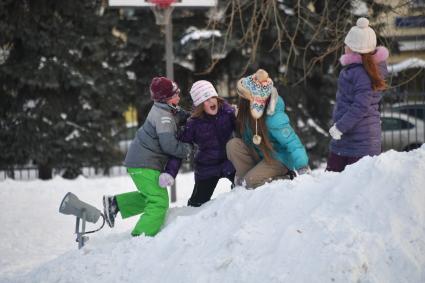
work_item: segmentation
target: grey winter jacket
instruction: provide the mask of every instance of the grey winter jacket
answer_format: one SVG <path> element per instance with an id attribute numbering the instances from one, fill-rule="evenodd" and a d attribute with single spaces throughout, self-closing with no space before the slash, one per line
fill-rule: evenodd
<path id="1" fill-rule="evenodd" d="M 150 111 L 143 125 L 138 130 L 135 137 L 131 143 L 124 162 L 124 166 L 132 168 L 148 168 L 162 171 L 166 163 L 170 156 L 174 156 L 178 158 L 187 159 L 191 152 L 192 148 L 191 144 L 181 142 L 176 139 L 177 123 L 177 116 L 173 115 L 172 110 L 167 104 L 155 102 Z"/>

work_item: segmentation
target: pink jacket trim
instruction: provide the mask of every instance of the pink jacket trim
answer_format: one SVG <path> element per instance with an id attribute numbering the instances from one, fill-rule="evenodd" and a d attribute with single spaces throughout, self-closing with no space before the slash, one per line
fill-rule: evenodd
<path id="1" fill-rule="evenodd" d="M 343 66 L 349 65 L 355 63 L 362 63 L 362 59 L 361 54 L 357 53 L 349 53 L 347 54 L 341 55 L 340 62 Z M 389 52 L 387 48 L 382 46 L 378 46 L 380 47 L 377 47 L 376 52 L 373 56 L 374 61 L 377 63 L 385 61 L 389 56 Z"/>

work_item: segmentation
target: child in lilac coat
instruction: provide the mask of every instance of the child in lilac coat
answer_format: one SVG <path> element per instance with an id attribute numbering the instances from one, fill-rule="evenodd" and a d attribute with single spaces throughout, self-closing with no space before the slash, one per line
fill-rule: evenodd
<path id="1" fill-rule="evenodd" d="M 355 26 L 351 28 L 345 39 L 345 53 L 340 60 L 343 67 L 338 79 L 338 87 L 333 115 L 334 124 L 329 131 L 331 136 L 330 149 L 326 170 L 340 172 L 348 165 L 356 162 L 364 156 L 371 156 L 381 154 L 381 131 L 379 105 L 381 98 L 381 92 L 387 87 L 384 79 L 387 74 L 386 60 L 389 53 L 385 47 L 376 47 L 376 34 L 369 26 L 369 21 L 365 18 L 359 18 Z"/>
<path id="2" fill-rule="evenodd" d="M 188 202 L 188 206 L 199 206 L 210 200 L 217 184 L 220 178 L 228 178 L 232 183 L 235 175 L 235 170 L 231 162 L 227 159 L 226 150 L 226 143 L 231 139 L 235 126 L 235 109 L 219 97 L 215 89 L 211 83 L 205 80 L 201 80 L 194 83 L 190 91 L 194 106 L 194 110 L 183 131 L 178 138 L 181 142 L 196 144 L 197 148 L 194 159 L 195 171 L 195 183 L 193 192 Z M 164 187 L 172 185 L 180 167 L 181 163 L 181 159 L 171 157 L 169 160 L 164 171 L 159 178 L 159 184 Z"/>

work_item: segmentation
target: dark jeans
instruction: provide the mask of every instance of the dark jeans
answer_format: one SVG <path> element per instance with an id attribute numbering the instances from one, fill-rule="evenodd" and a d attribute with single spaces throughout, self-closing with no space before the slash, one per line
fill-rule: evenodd
<path id="1" fill-rule="evenodd" d="M 198 207 L 210 200 L 218 182 L 222 177 L 212 177 L 207 179 L 203 180 L 196 181 L 194 187 L 193 192 L 188 202 L 188 206 Z M 225 177 L 228 179 L 233 183 L 234 179 L 234 174 L 230 176 Z"/>
<path id="2" fill-rule="evenodd" d="M 363 157 L 353 157 L 341 156 L 336 154 L 332 152 L 330 152 L 328 157 L 326 171 L 341 172 L 345 169 L 346 166 L 354 163 Z"/>

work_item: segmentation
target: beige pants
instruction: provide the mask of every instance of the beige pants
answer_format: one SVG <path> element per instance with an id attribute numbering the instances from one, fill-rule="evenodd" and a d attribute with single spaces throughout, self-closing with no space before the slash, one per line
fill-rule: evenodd
<path id="1" fill-rule="evenodd" d="M 274 179 L 284 178 L 284 176 L 288 171 L 288 169 L 276 159 L 269 163 L 260 159 L 254 150 L 249 148 L 240 138 L 233 138 L 226 144 L 227 157 L 233 164 L 236 170 L 236 178 L 245 180 L 247 188 L 255 188 L 265 183 Z"/>

